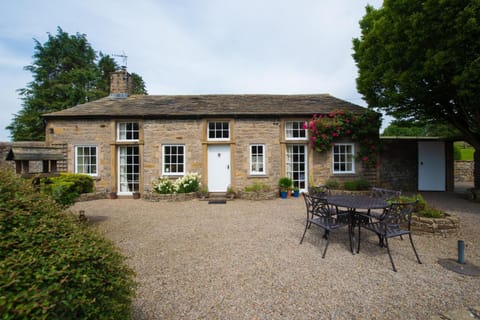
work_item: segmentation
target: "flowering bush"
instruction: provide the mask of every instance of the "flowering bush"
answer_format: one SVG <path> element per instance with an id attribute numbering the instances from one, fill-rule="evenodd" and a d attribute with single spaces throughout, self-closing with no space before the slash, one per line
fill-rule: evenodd
<path id="1" fill-rule="evenodd" d="M 154 191 L 160 194 L 169 194 L 174 192 L 174 186 L 173 182 L 169 179 L 164 177 L 162 177 L 158 179 L 157 183 L 154 183 L 153 186 Z"/>
<path id="2" fill-rule="evenodd" d="M 176 180 L 174 184 L 175 188 L 176 193 L 186 193 L 195 192 L 199 190 L 201 176 L 197 173 L 187 173 L 186 175 Z"/>
<path id="3" fill-rule="evenodd" d="M 173 182 L 169 179 L 167 177 L 163 177 L 159 178 L 157 182 L 153 183 L 153 187 L 154 191 L 161 194 L 182 193 L 186 193 L 195 192 L 199 190 L 201 176 L 197 173 L 188 173 L 184 176 L 179 178 Z"/>
<path id="4" fill-rule="evenodd" d="M 310 145 L 318 152 L 323 152 L 331 149 L 334 140 L 339 138 L 348 137 L 352 140 L 359 143 L 360 147 L 356 157 L 362 161 L 367 166 L 375 166 L 377 157 L 379 140 L 378 135 L 380 124 L 380 119 L 377 114 L 368 110 L 362 114 L 356 115 L 351 112 L 339 110 L 326 115 L 314 115 L 310 121 L 304 124 L 304 129 L 308 129 L 310 133 Z"/>

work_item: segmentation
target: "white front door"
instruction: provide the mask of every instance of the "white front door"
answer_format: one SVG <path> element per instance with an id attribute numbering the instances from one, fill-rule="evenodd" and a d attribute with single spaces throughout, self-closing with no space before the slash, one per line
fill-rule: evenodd
<path id="1" fill-rule="evenodd" d="M 208 145 L 208 190 L 211 192 L 227 192 L 227 187 L 231 184 L 230 161 L 230 145 Z"/>
<path id="2" fill-rule="evenodd" d="M 446 184 L 445 153 L 444 142 L 432 141 L 426 142 L 418 142 L 418 191 L 445 191 Z"/>

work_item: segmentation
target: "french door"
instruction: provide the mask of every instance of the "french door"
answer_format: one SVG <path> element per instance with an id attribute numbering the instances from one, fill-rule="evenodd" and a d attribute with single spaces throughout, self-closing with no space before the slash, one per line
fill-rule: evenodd
<path id="1" fill-rule="evenodd" d="M 293 180 L 293 186 L 298 188 L 303 191 L 307 189 L 308 183 L 307 179 L 308 175 L 307 170 L 308 167 L 307 162 L 307 149 L 306 145 L 292 144 L 288 144 L 286 147 L 286 175 Z"/>
<path id="2" fill-rule="evenodd" d="M 140 165 L 139 147 L 137 146 L 120 146 L 118 149 L 118 195 L 129 195 L 133 193 L 133 192 L 139 192 Z"/>

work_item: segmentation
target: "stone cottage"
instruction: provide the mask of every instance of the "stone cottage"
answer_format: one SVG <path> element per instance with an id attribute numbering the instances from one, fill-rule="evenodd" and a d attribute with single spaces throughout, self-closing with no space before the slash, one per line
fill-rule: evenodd
<path id="1" fill-rule="evenodd" d="M 98 191 L 115 192 L 119 195 L 130 195 L 134 192 L 147 192 L 152 190 L 152 182 L 161 177 L 179 178 L 188 172 L 196 172 L 202 175 L 202 183 L 207 186 L 210 192 L 225 192 L 229 185 L 236 191 L 256 182 L 276 188 L 279 178 L 283 176 L 291 176 L 295 186 L 304 190 L 310 185 L 322 183 L 332 177 L 340 181 L 365 176 L 375 185 L 378 172 L 365 169 L 354 157 L 356 145 L 351 141 L 337 141 L 329 152 L 317 153 L 309 146 L 308 133 L 303 124 L 315 114 L 326 114 L 338 110 L 347 110 L 353 113 L 363 113 L 365 109 L 327 94 L 301 95 L 128 95 L 128 74 L 125 70 L 112 74 L 111 96 L 43 116 L 46 122 L 46 146 L 63 146 L 66 150 L 68 171 L 93 175 Z"/>

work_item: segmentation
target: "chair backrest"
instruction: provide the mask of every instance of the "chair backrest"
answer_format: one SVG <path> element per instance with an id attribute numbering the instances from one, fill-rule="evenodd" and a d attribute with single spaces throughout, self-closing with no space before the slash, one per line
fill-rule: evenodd
<path id="1" fill-rule="evenodd" d="M 305 201 L 307 213 L 308 218 L 309 217 L 313 215 L 320 216 L 330 216 L 332 215 L 332 211 L 328 202 L 326 199 L 317 196 L 313 196 L 311 195 L 306 193 L 302 193 L 303 196 Z"/>
<path id="2" fill-rule="evenodd" d="M 411 221 L 411 217 L 417 205 L 418 200 L 413 202 L 404 202 L 406 203 L 397 202 L 391 203 L 391 205 L 386 209 L 384 213 L 381 221 L 386 224 L 390 226 L 394 225 L 395 226 L 406 226 L 410 230 Z"/>
<path id="3" fill-rule="evenodd" d="M 376 187 L 372 187 L 371 192 L 371 196 L 375 198 L 380 198 L 385 200 L 389 200 L 398 201 L 401 195 L 401 191 L 399 191 L 388 189 L 380 188 Z"/>
<path id="4" fill-rule="evenodd" d="M 323 195 L 327 196 L 331 194 L 330 188 L 329 187 L 325 185 L 320 185 L 322 186 L 315 186 L 309 187 L 308 191 L 310 195 L 318 196 L 322 196 Z"/>

